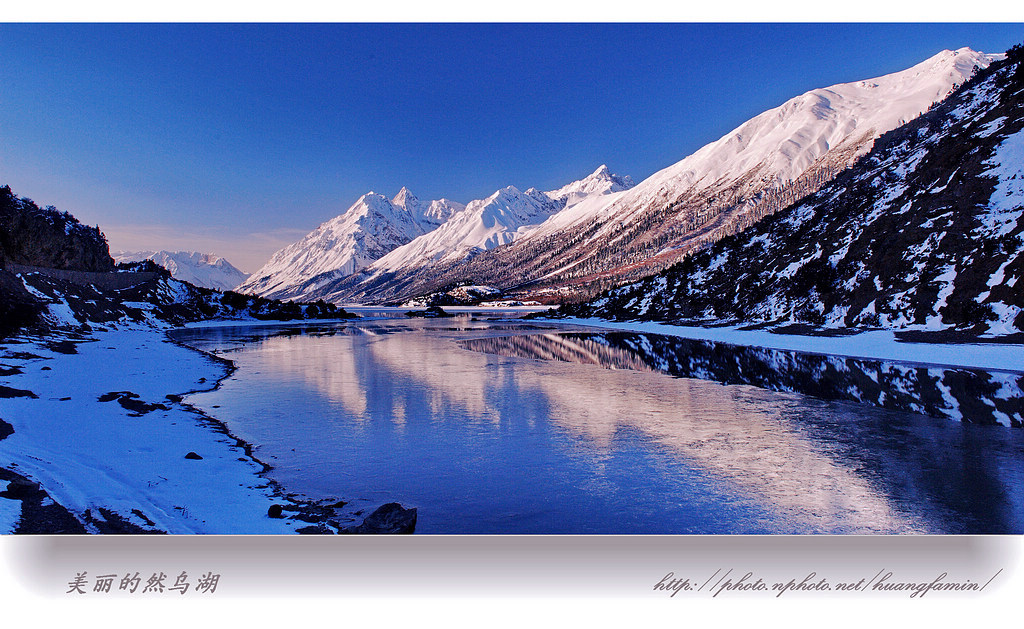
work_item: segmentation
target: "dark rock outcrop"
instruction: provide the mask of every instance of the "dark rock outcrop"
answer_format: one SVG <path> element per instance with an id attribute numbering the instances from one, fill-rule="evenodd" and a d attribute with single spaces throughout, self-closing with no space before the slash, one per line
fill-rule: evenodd
<path id="1" fill-rule="evenodd" d="M 431 306 L 422 311 L 412 311 L 406 312 L 406 316 L 410 317 L 427 318 L 447 318 L 456 316 L 450 313 L 449 313 L 439 306 Z"/>
<path id="2" fill-rule="evenodd" d="M 0 386 L 0 399 L 5 398 L 25 397 L 33 399 L 38 399 L 37 395 L 31 391 L 13 388 L 1 385 Z"/>
<path id="3" fill-rule="evenodd" d="M 414 532 L 417 516 L 416 508 L 406 509 L 397 503 L 388 503 L 380 507 L 366 517 L 363 523 L 357 526 L 343 529 L 338 532 L 346 534 L 410 534 Z"/>
<path id="4" fill-rule="evenodd" d="M 68 212 L 62 212 L 51 206 L 40 208 L 30 199 L 17 197 L 7 185 L 0 187 L 0 269 L 12 263 L 56 269 L 103 272 L 112 271 L 115 266 L 104 235 L 98 228 L 83 225 Z"/>
<path id="5" fill-rule="evenodd" d="M 67 509 L 52 500 L 39 484 L 10 470 L 0 468 L 0 487 L 8 486 L 5 490 L 0 492 L 0 497 L 21 502 L 20 516 L 13 532 L 17 534 L 83 534 L 87 532 L 85 528 Z"/>
<path id="6" fill-rule="evenodd" d="M 4 338 L 19 329 L 36 324 L 44 308 L 43 302 L 27 291 L 19 279 L 7 271 L 0 269 L 0 338 Z"/>
<path id="7" fill-rule="evenodd" d="M 334 533 L 327 527 L 323 525 L 313 525 L 309 526 L 303 527 L 296 529 L 297 534 L 311 535 L 330 535 Z"/>

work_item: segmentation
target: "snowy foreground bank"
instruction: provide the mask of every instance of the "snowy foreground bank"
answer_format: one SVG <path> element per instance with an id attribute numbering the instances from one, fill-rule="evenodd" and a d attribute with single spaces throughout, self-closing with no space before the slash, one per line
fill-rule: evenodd
<path id="1" fill-rule="evenodd" d="M 98 519 L 102 508 L 141 528 L 176 533 L 292 533 L 302 522 L 267 517 L 269 506 L 282 500 L 259 474 L 263 467 L 211 421 L 166 396 L 210 388 L 226 373 L 227 366 L 167 340 L 162 329 L 136 329 L 94 333 L 69 354 L 68 345 L 47 346 L 46 342 L 0 342 L 0 364 L 14 372 L 0 377 L 0 384 L 23 392 L 0 398 L 0 415 L 15 431 L 0 442 L 0 465 L 36 482 L 58 503 L 79 516 L 87 511 Z M 17 524 L 19 501 L 0 498 L 0 533 L 11 533 Z M 190 452 L 203 458 L 185 458 Z M 6 489 L 0 480 L 0 493 Z"/>

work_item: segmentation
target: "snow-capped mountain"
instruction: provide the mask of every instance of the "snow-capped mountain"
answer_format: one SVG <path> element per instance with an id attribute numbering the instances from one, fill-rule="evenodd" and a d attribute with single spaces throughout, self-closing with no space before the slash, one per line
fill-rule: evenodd
<path id="1" fill-rule="evenodd" d="M 543 193 L 532 188 L 523 193 L 512 185 L 497 191 L 488 198 L 470 202 L 463 211 L 455 215 L 438 229 L 389 253 L 371 265 L 371 271 L 391 271 L 410 266 L 421 266 L 439 261 L 458 261 L 481 251 L 489 250 L 513 241 L 517 231 L 524 226 L 540 222 L 561 208 L 560 204 Z"/>
<path id="2" fill-rule="evenodd" d="M 225 259 L 216 255 L 187 251 L 144 251 L 142 252 L 115 252 L 111 255 L 118 263 L 151 260 L 168 270 L 174 278 L 199 286 L 224 291 L 234 289 L 250 276 L 236 268 Z"/>
<path id="3" fill-rule="evenodd" d="M 940 53 L 912 68 L 882 77 L 813 90 L 761 114 L 683 160 L 655 174 L 625 192 L 587 200 L 555 216 L 511 246 L 475 260 L 468 266 L 445 275 L 443 282 L 458 281 L 462 273 L 473 280 L 505 288 L 527 284 L 533 290 L 546 286 L 564 290 L 573 286 L 584 295 L 626 279 L 642 277 L 675 262 L 698 247 L 738 231 L 819 188 L 870 149 L 876 137 L 917 117 L 969 78 L 977 68 L 985 68 L 998 57 L 965 49 Z"/>
<path id="4" fill-rule="evenodd" d="M 753 118 L 725 136 L 634 186 L 625 178 L 614 178 L 604 166 L 586 179 L 547 193 L 506 188 L 455 213 L 441 228 L 397 246 L 360 270 L 353 267 L 315 278 L 308 271 L 283 278 L 289 285 L 303 284 L 300 289 L 287 292 L 269 290 L 268 285 L 247 284 L 262 295 L 370 302 L 401 301 L 459 283 L 479 283 L 536 294 L 548 289 L 560 294 L 594 294 L 601 288 L 653 273 L 674 263 L 697 248 L 738 231 L 817 190 L 869 150 L 877 137 L 915 118 L 946 97 L 958 85 L 999 57 L 965 49 L 940 53 L 912 68 L 882 77 L 813 90 Z M 314 243 L 295 244 L 309 255 L 322 258 Z"/>
<path id="5" fill-rule="evenodd" d="M 477 254 L 511 242 L 527 227 L 538 225 L 553 214 L 587 198 L 624 190 L 633 185 L 630 177 L 614 175 L 603 165 L 588 177 L 547 193 L 531 188 L 524 192 L 510 185 L 483 199 L 475 200 L 464 206 L 444 199 L 426 204 L 420 202 L 405 188 L 390 202 L 380 195 L 366 194 L 344 214 L 326 223 L 302 240 L 280 251 L 240 289 L 275 298 L 333 298 L 338 292 L 339 283 L 377 282 L 382 276 L 393 277 L 396 272 L 411 276 L 436 264 L 457 264 Z M 374 241 L 372 247 L 366 247 L 367 234 L 383 233 L 391 237 Z"/>
<path id="6" fill-rule="evenodd" d="M 523 193 L 512 185 L 502 189 L 485 199 L 473 201 L 437 230 L 396 249 L 369 266 L 363 274 L 369 277 L 362 282 L 372 284 L 379 277 L 387 275 L 391 284 L 396 281 L 395 276 L 429 276 L 434 266 L 440 264 L 458 264 L 479 254 L 513 242 L 516 238 L 559 212 L 567 210 L 589 198 L 598 198 L 633 187 L 631 177 L 612 174 L 606 165 L 602 165 L 589 176 L 550 192 L 541 192 L 532 187 Z"/>
<path id="7" fill-rule="evenodd" d="M 362 196 L 344 213 L 324 223 L 301 240 L 276 252 L 267 263 L 237 289 L 241 292 L 253 293 L 272 298 L 297 298 L 315 291 L 316 286 L 356 272 L 396 248 L 436 228 L 465 206 L 446 199 L 423 203 L 404 187 L 392 200 L 372 191 Z"/>
<path id="8" fill-rule="evenodd" d="M 612 174 L 606 165 L 602 165 L 586 178 L 571 183 L 556 190 L 544 193 L 550 198 L 561 203 L 566 210 L 589 197 L 595 197 L 625 190 L 632 188 L 635 184 L 629 176 L 621 176 Z"/>
<path id="9" fill-rule="evenodd" d="M 654 277 L 610 291 L 589 305 L 566 309 L 574 314 L 631 319 L 682 320 L 725 319 L 774 322 L 802 322 L 833 327 L 878 327 L 923 331 L 954 330 L 971 334 L 1000 335 L 1024 332 L 1024 291 L 1017 285 L 1024 273 L 1024 51 L 1017 49 L 1007 61 L 994 64 L 930 112 L 879 139 L 871 153 L 817 193 L 732 237 L 718 242 Z"/>

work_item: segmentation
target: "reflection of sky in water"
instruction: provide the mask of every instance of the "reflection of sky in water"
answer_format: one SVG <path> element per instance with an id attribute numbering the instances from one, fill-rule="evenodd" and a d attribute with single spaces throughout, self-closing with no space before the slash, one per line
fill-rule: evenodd
<path id="1" fill-rule="evenodd" d="M 368 505 L 394 500 L 420 508 L 419 532 L 589 533 L 1021 532 L 1022 439 L 1015 429 L 959 425 L 951 421 L 740 386 L 652 373 L 628 351 L 549 336 L 541 350 L 562 362 L 482 353 L 459 346 L 462 339 L 510 335 L 517 327 L 456 320 L 349 323 L 334 333 L 277 335 L 251 329 L 193 331 L 187 342 L 230 358 L 240 369 L 216 391 L 193 395 L 188 400 L 226 422 L 237 436 L 258 445 L 257 456 L 275 466 L 271 474 L 289 490 L 311 496 L 366 500 Z M 262 336 L 239 345 L 237 339 L 254 334 Z"/>

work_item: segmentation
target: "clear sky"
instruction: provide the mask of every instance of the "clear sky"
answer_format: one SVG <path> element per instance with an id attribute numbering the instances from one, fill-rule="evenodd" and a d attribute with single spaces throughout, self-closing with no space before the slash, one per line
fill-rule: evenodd
<path id="1" fill-rule="evenodd" d="M 753 116 L 809 89 L 882 75 L 909 67 L 948 47 L 1000 52 L 1024 40 L 1022 24 L 241 24 L 0 24 L 0 182 L 43 205 L 53 204 L 104 230 L 113 249 L 191 249 L 223 255 L 242 270 L 254 271 L 275 251 L 348 208 L 360 195 L 371 190 L 392 196 L 404 185 L 423 200 L 445 197 L 466 203 L 509 184 L 550 190 L 585 176 L 602 164 L 637 181 L 674 163 Z"/>

